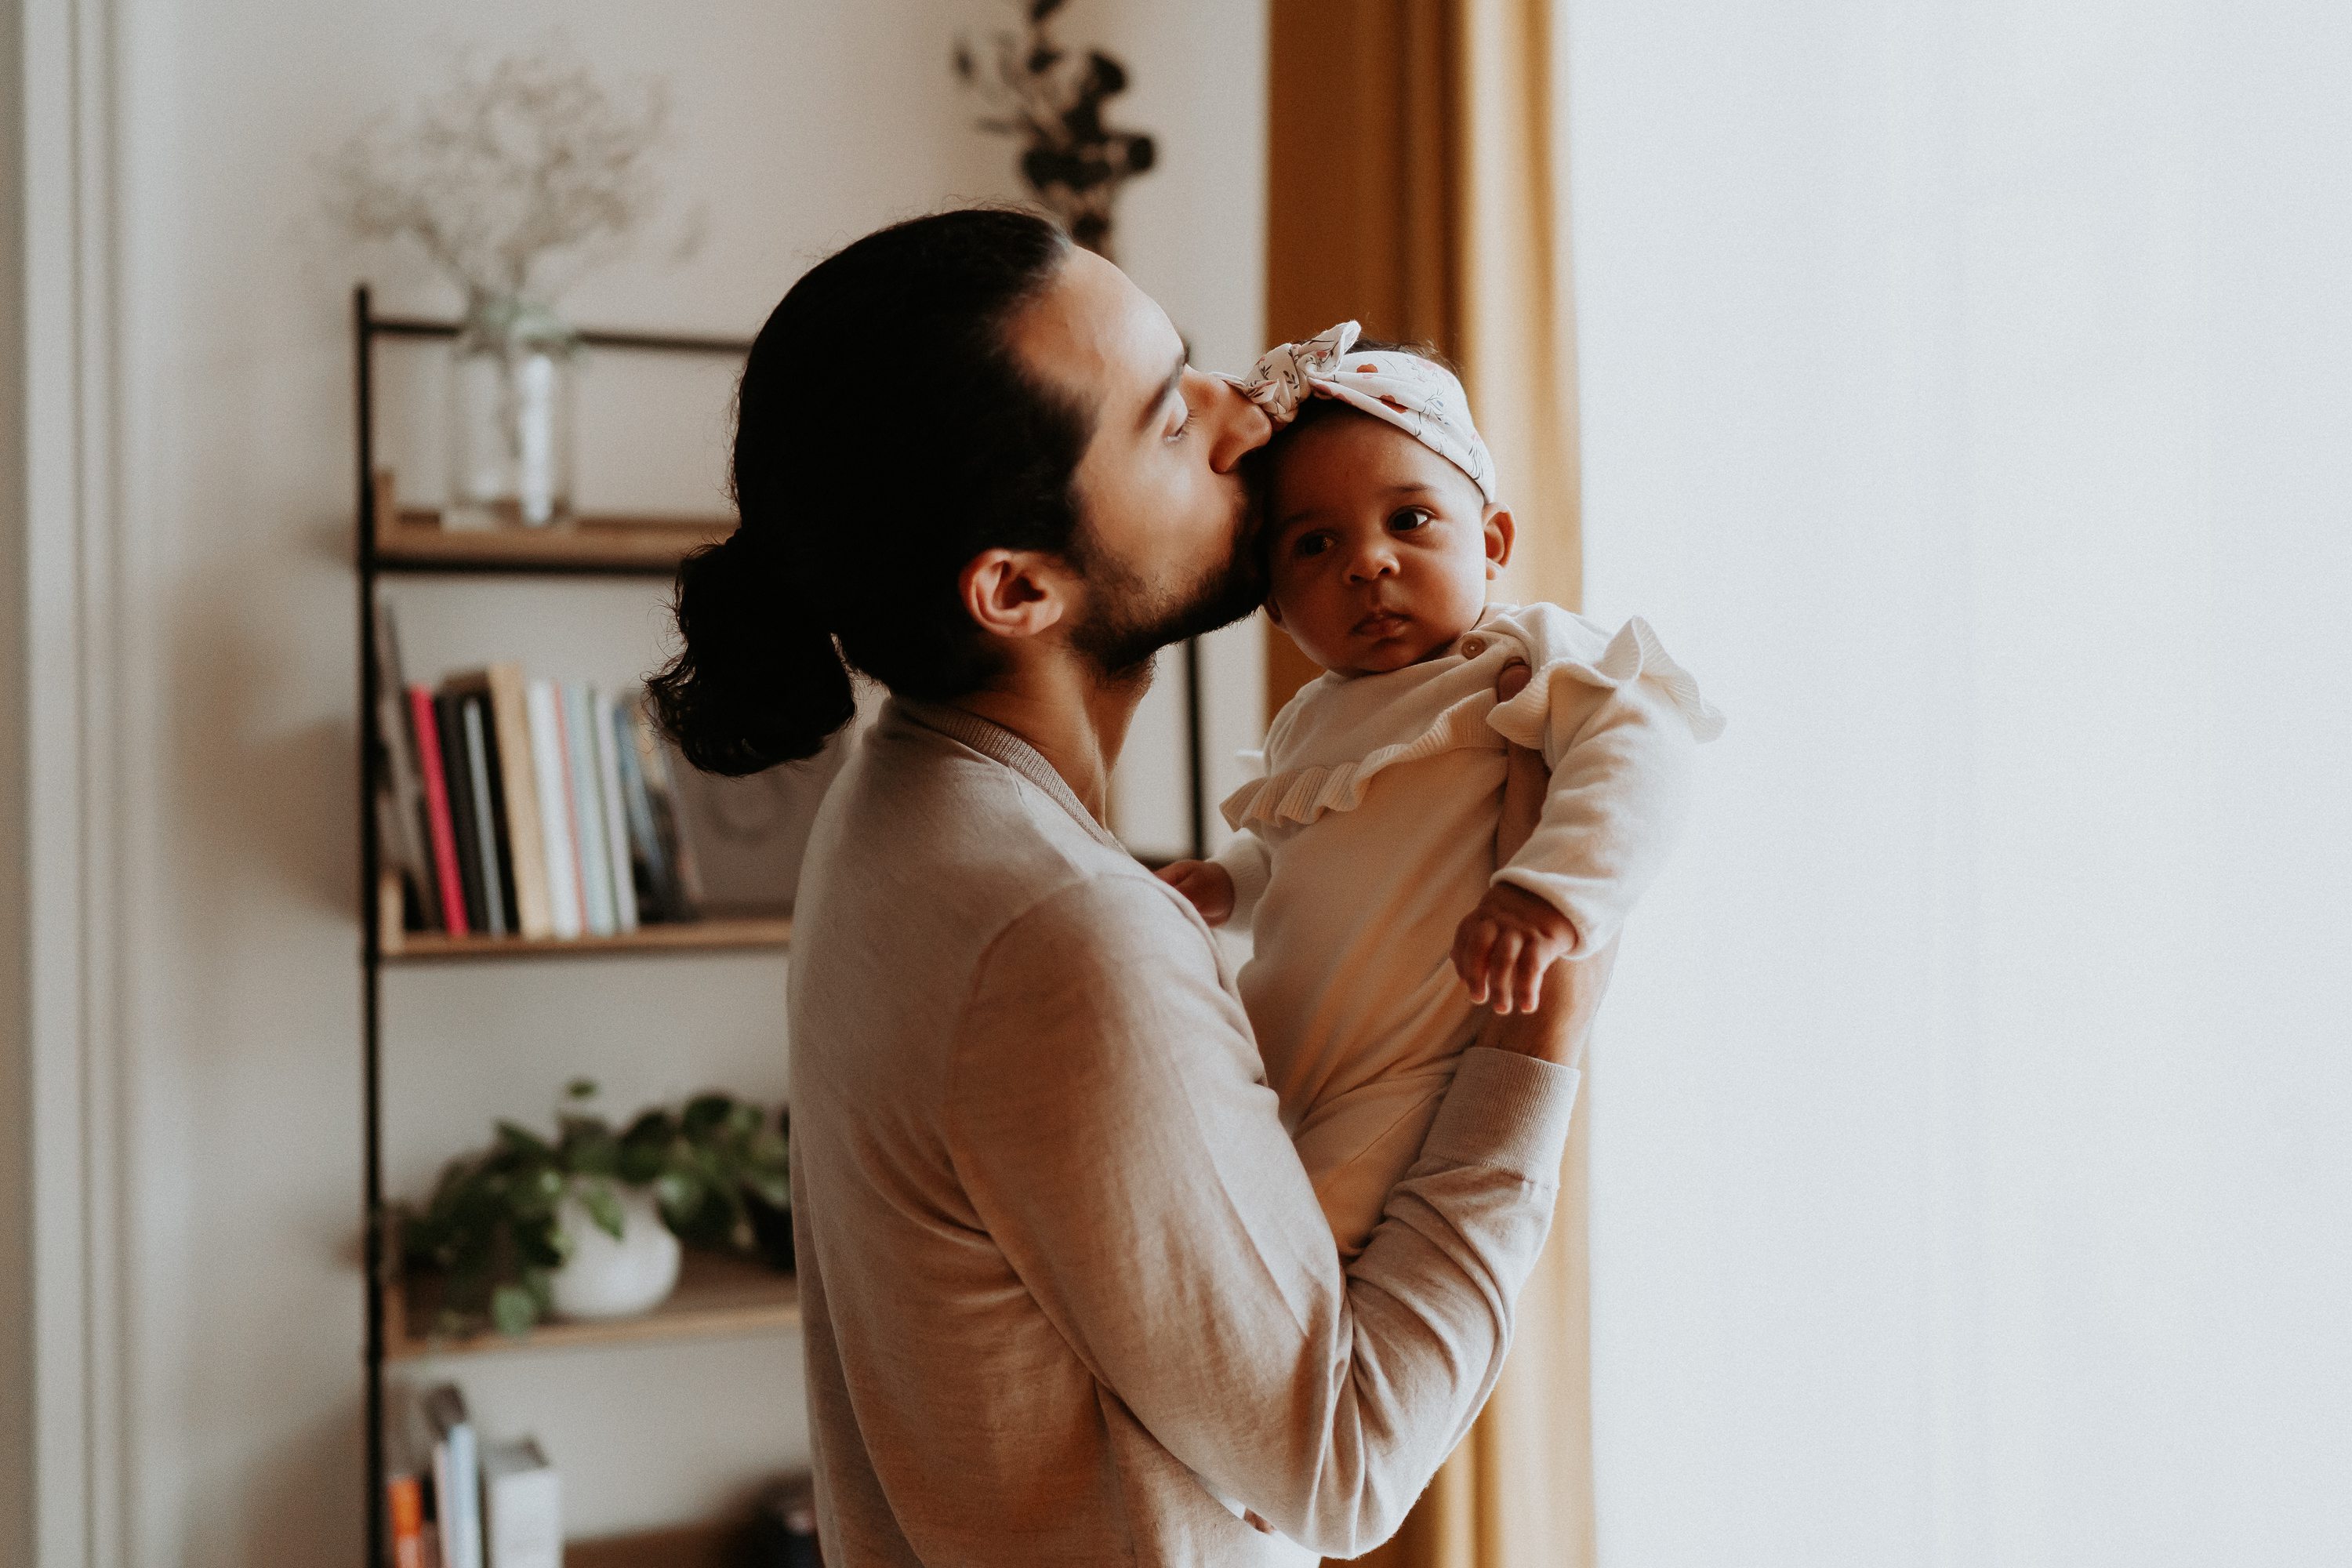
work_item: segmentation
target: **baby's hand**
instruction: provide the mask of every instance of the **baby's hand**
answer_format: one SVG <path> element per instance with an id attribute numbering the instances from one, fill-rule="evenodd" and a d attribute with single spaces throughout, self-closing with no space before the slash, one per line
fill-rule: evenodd
<path id="1" fill-rule="evenodd" d="M 1235 890 L 1232 877 L 1225 868 L 1211 861 L 1187 859 L 1174 862 L 1155 873 L 1186 898 L 1211 927 L 1221 926 L 1230 918 L 1234 909 Z"/>
<path id="2" fill-rule="evenodd" d="M 1544 900 L 1515 886 L 1492 884 L 1476 908 L 1458 925 L 1452 958 L 1475 1005 L 1491 1005 L 1496 1014 L 1532 1013 L 1539 1006 L 1543 975 L 1573 947 L 1577 935 L 1572 922 Z"/>

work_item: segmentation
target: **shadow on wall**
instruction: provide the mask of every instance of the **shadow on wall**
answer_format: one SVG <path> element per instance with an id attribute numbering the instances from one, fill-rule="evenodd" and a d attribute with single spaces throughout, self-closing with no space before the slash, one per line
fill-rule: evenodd
<path id="1" fill-rule="evenodd" d="M 255 1454 L 236 1471 L 250 1484 L 226 1493 L 211 1493 L 205 1477 L 190 1477 L 195 1499 L 183 1539 L 156 1549 L 156 1560 L 186 1564 L 323 1564 L 363 1560 L 363 1515 L 355 1504 L 363 1469 L 362 1434 L 365 1415 L 353 1378 L 351 1396 L 268 1453 Z"/>
<path id="2" fill-rule="evenodd" d="M 314 675 L 293 676 L 286 663 L 291 647 L 320 645 L 302 629 L 256 610 L 255 593 L 268 595 L 284 570 L 283 559 L 216 560 L 199 571 L 174 614 L 167 640 L 173 671 L 167 696 L 170 776 L 181 780 L 166 827 L 187 868 L 188 884 L 209 900 L 239 898 L 229 890 L 264 883 L 254 891 L 291 897 L 305 921 L 322 913 L 349 918 L 356 904 L 356 823 L 352 819 L 356 738 L 349 702 L 335 716 L 269 728 L 297 684 L 309 685 Z M 284 629 L 282 637 L 265 640 L 255 628 L 272 624 Z M 309 594 L 310 603 L 343 604 Z M 349 523 L 338 529 L 348 549 Z"/>

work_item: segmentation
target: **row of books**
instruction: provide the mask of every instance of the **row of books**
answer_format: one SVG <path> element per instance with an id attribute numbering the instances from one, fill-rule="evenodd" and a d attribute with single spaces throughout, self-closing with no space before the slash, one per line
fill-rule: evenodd
<path id="1" fill-rule="evenodd" d="M 424 1392 L 415 1407 L 424 1431 L 415 1445 L 429 1448 L 430 1459 L 386 1477 L 386 1503 L 393 1568 L 562 1568 L 563 1542 L 561 1479 L 533 1439 L 500 1444 L 481 1442 L 459 1388 L 445 1383 Z"/>
<path id="2" fill-rule="evenodd" d="M 702 889 L 692 845 L 680 826 L 673 758 L 636 689 L 614 692 L 588 683 L 527 677 L 518 663 L 453 674 L 435 688 L 404 680 L 393 607 L 379 599 L 374 725 L 382 756 L 376 805 L 383 859 L 403 879 L 405 927 L 467 935 L 563 939 L 625 934 L 644 923 L 697 919 Z"/>

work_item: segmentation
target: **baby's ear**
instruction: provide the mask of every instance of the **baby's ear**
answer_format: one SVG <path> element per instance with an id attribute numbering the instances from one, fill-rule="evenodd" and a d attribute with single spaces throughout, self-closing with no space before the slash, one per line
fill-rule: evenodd
<path id="1" fill-rule="evenodd" d="M 1283 626 L 1283 617 L 1277 599 L 1269 593 L 1263 602 L 1263 606 L 1270 621 L 1277 626 Z"/>
<path id="2" fill-rule="evenodd" d="M 1509 562 L 1515 542 L 1515 524 L 1509 510 L 1499 505 L 1489 505 L 1483 517 L 1483 531 L 1488 578 L 1493 580 Z"/>

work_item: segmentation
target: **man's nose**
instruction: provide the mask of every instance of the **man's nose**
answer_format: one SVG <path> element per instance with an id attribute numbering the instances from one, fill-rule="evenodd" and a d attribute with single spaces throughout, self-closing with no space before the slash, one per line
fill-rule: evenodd
<path id="1" fill-rule="evenodd" d="M 1244 396 L 1233 383 L 1219 376 L 1215 381 L 1210 408 L 1215 422 L 1210 458 L 1213 469 L 1220 474 L 1231 472 L 1244 456 L 1268 443 L 1274 429 L 1265 411 Z"/>

